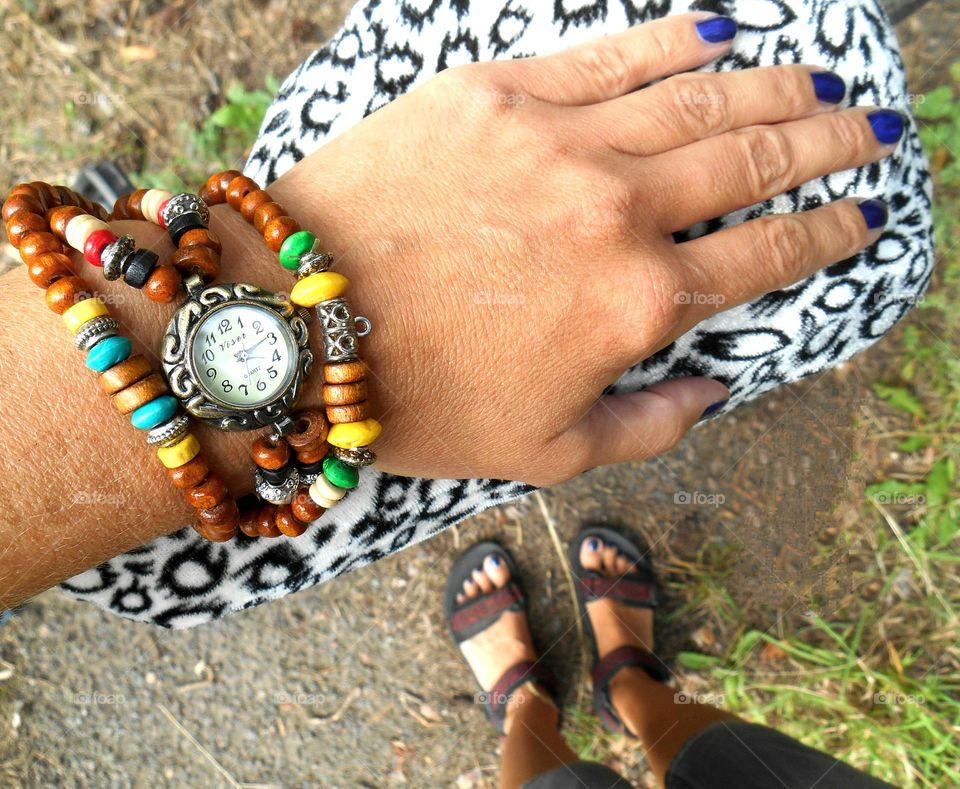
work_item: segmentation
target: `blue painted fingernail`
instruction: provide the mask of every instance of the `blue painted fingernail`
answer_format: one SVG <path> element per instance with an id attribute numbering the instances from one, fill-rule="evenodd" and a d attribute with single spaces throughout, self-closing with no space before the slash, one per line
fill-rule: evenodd
<path id="1" fill-rule="evenodd" d="M 726 399 L 724 400 L 718 401 L 712 404 L 705 409 L 700 418 L 703 419 L 715 413 L 721 409 L 730 399 Z"/>
<path id="2" fill-rule="evenodd" d="M 885 203 L 877 199 L 866 199 L 859 202 L 858 206 L 863 216 L 867 226 L 871 230 L 875 230 L 882 227 L 886 224 L 888 216 L 888 209 Z"/>
<path id="3" fill-rule="evenodd" d="M 697 33 L 702 40 L 707 43 L 720 43 L 728 41 L 734 38 L 738 29 L 737 23 L 731 17 L 725 16 L 716 16 L 697 22 L 695 26 Z"/>
<path id="4" fill-rule="evenodd" d="M 499 556 L 495 555 L 491 555 L 488 560 L 493 567 L 499 567 L 501 564 L 501 560 Z"/>
<path id="5" fill-rule="evenodd" d="M 843 100 L 846 92 L 846 88 L 844 80 L 837 75 L 831 72 L 816 72 L 810 74 L 813 84 L 815 94 L 818 100 L 826 103 L 837 104 Z"/>
<path id="6" fill-rule="evenodd" d="M 589 551 L 594 551 L 598 550 L 599 546 L 599 541 L 595 538 L 590 538 L 587 542 L 587 547 Z"/>
<path id="7" fill-rule="evenodd" d="M 892 144 L 897 142 L 903 134 L 904 128 L 904 119 L 901 114 L 893 110 L 881 109 L 868 114 L 867 118 L 878 141 L 883 144 Z"/>

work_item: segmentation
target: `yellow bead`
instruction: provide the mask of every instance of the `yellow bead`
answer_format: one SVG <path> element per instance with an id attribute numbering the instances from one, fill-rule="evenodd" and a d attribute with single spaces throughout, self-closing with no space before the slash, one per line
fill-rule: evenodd
<path id="1" fill-rule="evenodd" d="M 62 318 L 68 329 L 74 334 L 86 323 L 93 318 L 109 315 L 108 308 L 99 298 L 95 297 L 82 300 L 70 307 L 62 314 Z"/>
<path id="2" fill-rule="evenodd" d="M 175 445 L 167 447 L 161 447 L 157 449 L 157 455 L 163 465 L 167 468 L 178 468 L 184 465 L 193 459 L 200 452 L 200 445 L 193 433 L 189 433 Z"/>
<path id="3" fill-rule="evenodd" d="M 331 426 L 326 441 L 331 445 L 343 448 L 355 448 L 367 446 L 375 440 L 381 432 L 382 427 L 377 420 L 371 418 L 362 421 L 349 423 L 341 423 Z"/>
<path id="4" fill-rule="evenodd" d="M 313 274 L 298 281 L 292 289 L 290 298 L 295 304 L 305 307 L 312 307 L 321 302 L 338 297 L 344 292 L 349 284 L 349 279 L 336 272 L 327 271 Z"/>

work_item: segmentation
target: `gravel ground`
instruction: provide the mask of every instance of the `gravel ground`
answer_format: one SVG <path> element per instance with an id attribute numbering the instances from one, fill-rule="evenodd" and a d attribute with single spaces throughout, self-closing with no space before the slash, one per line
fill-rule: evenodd
<path id="1" fill-rule="evenodd" d="M 32 600 L 0 633 L 0 786 L 195 787 L 262 785 L 290 787 L 495 786 L 498 743 L 473 700 L 473 686 L 442 626 L 439 598 L 446 571 L 459 548 L 494 535 L 517 553 L 532 603 L 534 631 L 572 704 L 584 691 L 580 642 L 557 550 L 587 517 L 623 522 L 649 542 L 667 590 L 667 610 L 690 599 L 689 584 L 707 555 L 730 554 L 728 588 L 754 626 L 782 631 L 817 599 L 821 614 L 854 592 L 843 549 L 829 547 L 840 528 L 857 537 L 849 503 L 870 473 L 859 453 L 862 431 L 875 426 L 863 406 L 866 383 L 888 363 L 884 344 L 838 371 L 791 386 L 695 432 L 680 447 L 658 460 L 597 470 L 564 485 L 481 515 L 429 542 L 331 583 L 197 630 L 173 633 L 125 622 L 51 591 Z M 327 34 L 347 3 L 326 3 L 311 17 L 305 4 L 236 3 L 236 18 L 217 0 L 206 17 L 181 5 L 139 13 L 175 29 L 178 14 L 193 13 L 197 31 L 167 36 L 172 52 L 226 50 L 210 75 L 215 83 L 233 73 L 256 76 L 263 62 L 294 64 L 310 49 L 309 40 Z M 959 4 L 952 2 L 931 8 L 903 28 L 916 91 L 931 85 L 949 61 Z M 683 648 L 720 649 L 728 635 L 708 611 L 693 613 L 658 634 L 667 657 Z M 41 56 L 19 48 L 3 54 L 27 82 L 45 78 Z M 641 786 L 650 781 L 639 754 L 625 747 L 615 751 L 616 762 Z M 0 11 L 0 22 L 11 35 L 37 36 L 14 5 Z M 48 25 L 65 24 L 70 4 L 40 3 L 33 17 Z M 42 145 L 6 159 L 11 176 L 41 161 Z M 285 54 L 251 19 L 300 36 Z M 91 33 L 87 28 L 66 44 L 82 60 Z M 162 155 L 162 136 L 155 135 L 147 156 Z M 153 67 L 148 61 L 136 82 L 149 85 Z M 200 88 L 188 103 L 194 112 L 203 112 Z M 69 173 L 69 153 L 54 163 Z M 248 49 L 225 43 L 228 31 Z M 12 103 L 23 99 L 22 92 L 6 92 Z M 91 135 L 106 134 L 110 125 L 90 129 Z M 116 6 L 93 2 L 92 12 Z"/>

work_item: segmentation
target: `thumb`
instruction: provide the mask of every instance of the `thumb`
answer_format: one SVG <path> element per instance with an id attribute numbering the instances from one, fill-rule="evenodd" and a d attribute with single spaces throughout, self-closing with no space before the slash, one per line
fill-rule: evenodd
<path id="1" fill-rule="evenodd" d="M 570 457 L 583 458 L 583 469 L 656 456 L 674 446 L 698 420 L 709 413 L 714 413 L 730 398 L 729 390 L 718 381 L 700 377 L 691 377 L 658 383 L 642 391 L 617 395 L 605 395 L 596 402 L 584 418 L 562 435 L 561 447 L 571 452 Z"/>

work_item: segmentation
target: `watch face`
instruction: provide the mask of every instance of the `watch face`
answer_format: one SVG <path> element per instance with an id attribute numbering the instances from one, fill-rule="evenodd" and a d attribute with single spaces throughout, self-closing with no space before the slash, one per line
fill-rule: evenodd
<path id="1" fill-rule="evenodd" d="M 295 376 L 298 350 L 290 328 L 281 316 L 266 307 L 247 303 L 232 303 L 211 311 L 201 321 L 193 334 L 189 353 L 197 383 L 212 400 L 238 409 L 254 409 L 271 402 L 283 394 Z"/>

